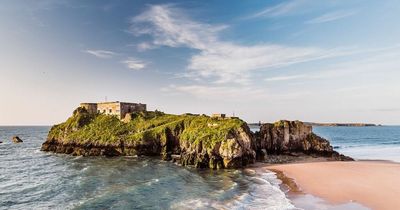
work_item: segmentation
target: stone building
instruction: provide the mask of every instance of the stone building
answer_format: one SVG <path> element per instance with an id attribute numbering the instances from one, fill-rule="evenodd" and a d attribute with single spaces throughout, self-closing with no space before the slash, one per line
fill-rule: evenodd
<path id="1" fill-rule="evenodd" d="M 226 116 L 226 114 L 218 113 L 214 113 L 210 116 L 213 118 L 217 118 L 224 119 Z"/>
<path id="2" fill-rule="evenodd" d="M 101 113 L 109 115 L 114 115 L 118 117 L 119 119 L 123 119 L 127 113 L 131 113 L 143 111 L 146 111 L 146 104 L 137 103 L 133 103 L 121 102 L 117 101 L 115 102 L 110 102 L 90 103 L 82 103 L 81 102 L 80 107 L 84 107 L 89 113 Z"/>

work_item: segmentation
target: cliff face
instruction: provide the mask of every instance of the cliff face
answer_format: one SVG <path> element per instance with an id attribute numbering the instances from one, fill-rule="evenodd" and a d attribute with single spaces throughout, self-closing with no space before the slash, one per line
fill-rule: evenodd
<path id="1" fill-rule="evenodd" d="M 90 114 L 83 109 L 78 108 L 66 122 L 53 126 L 49 133 L 48 138 L 42 145 L 42 150 L 75 155 L 92 156 L 102 155 L 109 156 L 122 156 L 145 155 L 161 156 L 166 160 L 171 160 L 175 156 L 180 156 L 174 160 L 184 165 L 193 165 L 199 168 L 233 168 L 242 167 L 255 161 L 255 149 L 253 143 L 254 138 L 246 123 L 238 119 L 215 119 L 205 116 L 181 115 L 171 115 L 158 112 L 144 112 L 130 116 L 131 120 L 123 122 L 112 116 Z"/>
<path id="2" fill-rule="evenodd" d="M 115 117 L 101 114 L 91 114 L 79 107 L 66 122 L 53 126 L 50 131 L 47 139 L 42 146 L 42 150 L 74 155 L 91 156 L 132 156 L 137 155 L 160 156 L 165 160 L 171 160 L 176 161 L 183 165 L 192 165 L 198 168 L 239 168 L 255 162 L 256 158 L 270 154 L 285 154 L 302 153 L 308 155 L 313 155 L 329 157 L 333 160 L 350 160 L 350 158 L 340 155 L 332 149 L 328 141 L 312 133 L 311 127 L 297 121 L 282 121 L 272 124 L 263 124 L 259 132 L 254 135 L 245 122 L 239 119 L 217 119 L 206 116 L 182 115 L 172 115 L 159 112 L 144 112 L 132 115 L 121 121 Z"/>
<path id="3" fill-rule="evenodd" d="M 264 124 L 260 127 L 260 131 L 257 135 L 257 145 L 258 151 L 270 154 L 280 155 L 281 154 L 289 154 L 302 153 L 302 154 L 328 157 L 334 160 L 352 160 L 351 158 L 341 155 L 335 151 L 333 149 L 328 140 L 325 139 L 318 136 L 312 132 L 312 126 L 311 126 L 299 121 L 279 121 L 273 124 L 269 123 Z"/>

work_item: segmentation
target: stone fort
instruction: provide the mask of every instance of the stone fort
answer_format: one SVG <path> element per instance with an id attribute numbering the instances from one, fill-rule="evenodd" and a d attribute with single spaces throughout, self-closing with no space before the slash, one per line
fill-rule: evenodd
<path id="1" fill-rule="evenodd" d="M 80 106 L 81 107 L 85 108 L 89 113 L 101 113 L 109 115 L 114 115 L 118 117 L 119 119 L 123 119 L 124 118 L 126 114 L 131 113 L 137 112 L 146 111 L 146 104 L 137 103 L 133 103 L 114 101 L 116 102 L 111 102 L 89 103 L 81 103 Z"/>

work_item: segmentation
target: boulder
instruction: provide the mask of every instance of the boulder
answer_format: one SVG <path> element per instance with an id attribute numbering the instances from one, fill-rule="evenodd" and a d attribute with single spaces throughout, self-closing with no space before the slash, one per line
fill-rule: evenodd
<path id="1" fill-rule="evenodd" d="M 21 143 L 24 142 L 20 139 L 21 138 L 17 136 L 13 136 L 12 139 L 13 142 L 16 143 Z"/>
<path id="2" fill-rule="evenodd" d="M 306 124 L 300 121 L 292 121 L 282 120 L 277 122 L 262 124 L 259 133 L 257 133 L 257 138 L 256 142 L 258 151 L 262 151 L 264 149 L 268 154 L 279 155 L 283 154 L 286 155 L 294 155 L 297 153 L 308 155 L 328 157 L 337 160 L 352 160 L 352 159 L 336 152 L 330 144 L 329 141 L 317 135 L 312 132 L 312 126 Z"/>

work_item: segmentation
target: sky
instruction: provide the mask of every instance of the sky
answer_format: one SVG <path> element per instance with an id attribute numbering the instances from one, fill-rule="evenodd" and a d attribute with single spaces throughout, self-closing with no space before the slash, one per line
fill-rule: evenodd
<path id="1" fill-rule="evenodd" d="M 199 1 L 79 0 L 3 0 L 0 6 L 0 125 L 51 125 L 64 121 L 81 102 L 120 101 L 146 103 L 149 110 L 159 110 L 169 113 L 224 113 L 237 116 L 249 122 L 271 122 L 282 119 L 316 122 L 361 122 L 394 125 L 400 123 L 400 0 L 333 0 L 321 1 L 305 0 Z"/>

